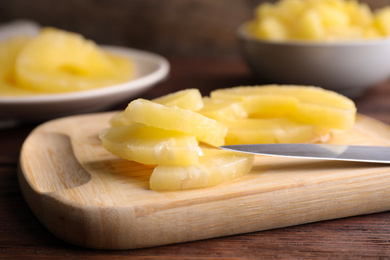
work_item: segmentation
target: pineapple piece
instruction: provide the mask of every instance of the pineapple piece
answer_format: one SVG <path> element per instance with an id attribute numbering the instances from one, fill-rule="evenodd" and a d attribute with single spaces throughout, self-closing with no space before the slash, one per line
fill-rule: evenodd
<path id="1" fill-rule="evenodd" d="M 299 104 L 297 113 L 288 116 L 288 118 L 296 122 L 317 125 L 317 126 L 331 128 L 343 130 L 352 127 L 355 122 L 356 108 L 346 109 L 341 108 L 315 104 Z"/>
<path id="2" fill-rule="evenodd" d="M 85 40 L 81 35 L 52 28 L 46 28 L 41 30 L 40 34 L 29 42 L 20 52 L 16 60 L 15 69 L 16 80 L 19 86 L 26 89 L 38 91 L 53 92 L 65 92 L 83 90 L 116 84 L 122 83 L 130 79 L 133 69 L 133 64 L 129 59 L 123 58 L 100 50 L 96 44 L 91 41 Z"/>
<path id="3" fill-rule="evenodd" d="M 203 98 L 204 107 L 200 110 L 198 112 L 206 117 L 214 119 L 222 123 L 231 122 L 235 122 L 239 119 L 246 118 L 248 114 L 244 108 L 242 102 L 238 101 L 231 101 L 233 102 L 222 100 L 214 100 L 208 97 Z"/>
<path id="4" fill-rule="evenodd" d="M 270 118 L 279 117 L 283 117 L 287 116 L 292 113 L 296 113 L 298 108 L 299 101 L 297 98 L 285 95 L 269 94 L 265 94 L 263 95 L 258 95 L 242 96 L 242 102 L 244 107 L 250 117 Z"/>
<path id="5" fill-rule="evenodd" d="M 288 36 L 287 34 L 288 34 L 287 30 L 284 25 L 278 18 L 274 17 L 266 17 L 258 22 L 257 27 L 255 27 L 256 33 L 257 34 L 262 38 L 270 40 L 277 41 L 285 40 Z"/>
<path id="6" fill-rule="evenodd" d="M 367 3 L 359 3 L 358 1 L 340 0 L 280 0 L 273 3 L 261 3 L 255 10 L 255 18 L 247 24 L 246 30 L 253 36 L 261 39 L 282 41 L 291 40 L 332 41 L 366 39 L 371 39 L 386 36 L 390 36 L 389 16 L 389 7 L 385 7 L 374 13 L 372 12 Z"/>
<path id="7" fill-rule="evenodd" d="M 390 35 L 390 7 L 385 7 L 385 8 L 378 10 L 375 15 L 374 20 L 374 24 L 375 28 L 377 28 L 380 33 L 384 35 Z"/>
<path id="8" fill-rule="evenodd" d="M 183 109 L 187 109 L 193 111 L 197 111 L 201 109 L 202 109 L 203 105 L 202 95 L 198 89 L 183 89 L 185 90 L 178 91 L 171 94 L 168 94 L 158 98 L 153 99 L 152 101 L 166 106 L 176 106 Z"/>
<path id="9" fill-rule="evenodd" d="M 117 156 L 131 161 L 135 161 L 143 164 L 154 165 L 160 164 L 167 165 L 193 165 L 199 164 L 199 156 L 204 155 L 201 150 L 195 137 L 190 135 L 174 131 L 165 130 L 138 124 L 132 124 L 134 125 L 109 128 L 101 132 L 99 136 L 105 149 Z"/>
<path id="10" fill-rule="evenodd" d="M 238 87 L 226 89 L 221 89 L 211 92 L 211 98 L 231 100 L 237 98 L 242 100 L 248 97 L 253 98 L 256 96 L 271 95 L 294 98 L 299 101 L 296 108 L 291 100 L 291 106 L 285 105 L 289 103 L 279 102 L 275 102 L 274 107 L 265 108 L 261 113 L 262 118 L 269 118 L 274 116 L 277 110 L 277 115 L 284 115 L 289 119 L 300 123 L 311 124 L 326 128 L 347 129 L 355 123 L 356 107 L 353 101 L 346 97 L 335 92 L 323 89 L 318 87 L 278 85 L 264 85 L 266 86 L 244 87 Z"/>
<path id="11" fill-rule="evenodd" d="M 114 116 L 113 120 L 124 126 L 111 128 L 102 132 L 100 136 L 106 149 L 123 158 L 146 164 L 156 165 L 150 179 L 150 188 L 156 190 L 180 190 L 213 186 L 240 177 L 249 172 L 255 156 L 207 147 L 199 147 L 198 140 L 214 146 L 225 144 L 326 142 L 330 136 L 330 127 L 347 128 L 353 123 L 357 109 L 351 100 L 334 92 L 315 87 L 266 85 L 268 86 L 241 87 L 211 91 L 211 97 L 202 98 L 203 108 L 196 112 L 178 107 L 174 101 L 181 100 L 183 94 L 188 92 L 175 93 L 159 99 L 161 103 L 170 103 L 170 107 L 151 101 L 140 99 L 132 101 L 124 111 Z"/>
<path id="12" fill-rule="evenodd" d="M 144 99 L 138 99 L 131 102 L 124 111 L 123 115 L 127 120 L 167 130 L 174 130 L 196 136 L 198 140 L 213 146 L 220 146 L 224 144 L 224 138 L 227 132 L 227 127 L 213 119 L 204 116 L 196 112 L 176 107 L 169 107 Z"/>
<path id="13" fill-rule="evenodd" d="M 317 10 L 312 9 L 308 9 L 298 20 L 293 34 L 299 39 L 324 40 L 325 36 L 325 29 L 322 22 L 321 18 Z"/>
<path id="14" fill-rule="evenodd" d="M 126 118 L 123 115 L 123 111 L 116 113 L 110 120 L 109 122 L 112 127 L 117 127 L 129 125 L 134 124 L 134 122 L 130 121 Z"/>
<path id="15" fill-rule="evenodd" d="M 275 6 L 274 11 L 274 15 L 284 22 L 284 24 L 290 24 L 295 22 L 297 17 L 300 17 L 300 13 L 301 15 L 306 9 L 306 7 L 304 1 L 298 0 L 282 0 Z M 298 16 L 293 16 L 290 14 L 295 14 Z"/>
<path id="16" fill-rule="evenodd" d="M 22 89 L 17 86 L 15 75 L 15 64 L 17 57 L 19 53 L 28 42 L 31 39 L 28 37 L 14 37 L 0 43 L 0 96 L 28 95 L 35 92 Z"/>
<path id="17" fill-rule="evenodd" d="M 320 15 L 321 21 L 325 27 L 334 26 L 340 26 L 344 27 L 348 25 L 350 21 L 349 14 L 342 9 L 344 8 L 338 8 L 334 6 L 330 6 L 325 4 L 322 4 L 318 9 L 318 14 Z"/>
<path id="18" fill-rule="evenodd" d="M 329 129 L 317 127 L 313 125 L 296 123 L 284 118 L 270 118 L 268 119 L 244 119 L 240 120 L 235 124 L 228 125 L 229 129 L 225 141 L 226 145 L 246 144 L 263 143 L 308 143 L 320 141 L 323 142 L 329 138 Z"/>
<path id="19" fill-rule="evenodd" d="M 182 166 L 174 166 L 160 165 L 155 168 L 150 179 L 150 188 L 154 190 L 168 191 L 208 187 L 239 178 L 246 174 L 251 170 L 254 159 L 254 155 L 209 148 L 203 148 L 204 156 L 200 157 L 200 165 Z"/>
<path id="20" fill-rule="evenodd" d="M 201 94 L 198 89 L 187 89 L 165 95 L 158 98 L 153 99 L 152 101 L 166 106 L 176 106 L 180 108 L 196 111 L 200 110 L 203 106 L 203 99 Z M 131 124 L 132 122 L 128 120 L 123 116 L 123 112 L 118 112 L 110 121 L 110 126 L 122 126 Z"/>

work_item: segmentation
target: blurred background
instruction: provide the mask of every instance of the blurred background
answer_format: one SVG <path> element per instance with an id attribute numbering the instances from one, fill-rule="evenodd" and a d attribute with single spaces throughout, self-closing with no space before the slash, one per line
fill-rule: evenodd
<path id="1" fill-rule="evenodd" d="M 86 37 L 95 41 L 100 44 L 104 44 L 124 46 L 146 50 L 169 56 L 238 56 L 238 51 L 235 31 L 240 24 L 252 18 L 254 8 L 263 1 L 258 0 L 135 0 L 5 0 L 0 0 L 0 23 L 4 23 L 19 19 L 27 19 L 32 20 L 44 26 L 52 26 L 71 31 L 80 33 Z M 373 9 L 390 4 L 390 0 L 372 0 L 360 2 L 367 2 Z"/>

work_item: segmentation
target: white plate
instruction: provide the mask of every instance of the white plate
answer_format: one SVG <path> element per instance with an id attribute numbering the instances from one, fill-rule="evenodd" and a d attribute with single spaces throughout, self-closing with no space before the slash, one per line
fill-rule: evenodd
<path id="1" fill-rule="evenodd" d="M 42 120 L 73 114 L 86 113 L 99 111 L 107 108 L 117 103 L 126 101 L 150 88 L 167 77 L 170 67 L 169 62 L 163 57 L 159 55 L 139 50 L 121 47 L 103 46 L 106 49 L 110 51 L 132 59 L 135 65 L 135 76 L 128 82 L 121 84 L 89 90 L 68 93 L 12 97 L 0 97 L 0 119 Z"/>

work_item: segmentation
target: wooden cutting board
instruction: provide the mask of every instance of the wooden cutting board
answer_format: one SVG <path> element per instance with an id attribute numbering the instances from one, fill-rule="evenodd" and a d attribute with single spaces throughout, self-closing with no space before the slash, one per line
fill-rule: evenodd
<path id="1" fill-rule="evenodd" d="M 108 121 L 114 113 L 103 113 L 70 117 L 49 121 L 36 128 L 26 140 L 21 150 L 19 178 L 21 189 L 28 204 L 39 219 L 53 234 L 70 243 L 84 247 L 102 249 L 126 249 L 148 247 L 264 230 L 318 221 L 390 210 L 390 165 L 349 162 L 294 159 L 257 156 L 252 172 L 240 179 L 210 188 L 171 192 L 150 191 L 148 182 L 152 169 L 111 155 L 101 145 L 98 135 L 99 131 L 109 126 Z M 390 145 L 390 126 L 360 114 L 353 129 L 334 133 L 332 144 Z"/>

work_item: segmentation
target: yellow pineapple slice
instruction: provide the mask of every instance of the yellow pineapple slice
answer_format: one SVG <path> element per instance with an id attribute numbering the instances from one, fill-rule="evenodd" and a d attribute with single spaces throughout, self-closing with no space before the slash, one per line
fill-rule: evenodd
<path id="1" fill-rule="evenodd" d="M 191 165 L 199 163 L 199 156 L 203 154 L 195 137 L 190 135 L 174 131 L 165 130 L 138 124 L 134 124 L 129 126 L 114 127 L 102 131 L 99 136 L 105 149 L 109 151 L 113 154 L 125 159 L 138 162 L 144 164 L 155 165 L 159 164 L 170 165 Z"/>
<path id="2" fill-rule="evenodd" d="M 204 107 L 200 110 L 198 112 L 203 115 L 210 118 L 214 119 L 221 123 L 230 122 L 234 122 L 239 119 L 247 117 L 247 113 L 243 106 L 242 102 L 238 101 L 234 101 L 214 100 L 208 97 L 203 98 Z"/>
<path id="3" fill-rule="evenodd" d="M 198 140 L 213 146 L 220 146 L 224 144 L 224 138 L 227 131 L 227 127 L 213 119 L 208 118 L 196 112 L 176 107 L 169 107 L 144 99 L 138 99 L 131 102 L 127 107 L 123 113 L 123 115 L 127 120 L 167 130 L 174 130 L 196 136 Z"/>
<path id="4" fill-rule="evenodd" d="M 200 165 L 182 166 L 172 166 L 160 165 L 155 168 L 150 179 L 150 188 L 154 190 L 179 190 L 208 187 L 239 178 L 248 173 L 251 169 L 255 157 L 252 155 L 221 150 L 217 149 L 203 148 L 204 156 L 200 157 Z"/>
<path id="5" fill-rule="evenodd" d="M 123 115 L 123 111 L 116 113 L 110 120 L 109 122 L 112 127 L 117 127 L 129 125 L 134 124 L 134 122 L 130 121 L 126 118 Z"/>
<path id="6" fill-rule="evenodd" d="M 152 99 L 152 101 L 161 104 L 165 106 L 176 106 L 180 108 L 196 111 L 200 110 L 203 106 L 203 101 L 201 93 L 198 89 L 187 89 L 179 91 L 173 93 L 162 96 L 158 98 Z M 119 126 L 128 125 L 132 123 L 127 120 L 123 115 L 123 112 L 118 112 L 120 113 L 115 114 L 113 118 L 109 121 L 112 126 Z"/>
<path id="7" fill-rule="evenodd" d="M 129 59 L 110 54 L 100 49 L 94 42 L 84 39 L 81 35 L 52 28 L 45 28 L 23 48 L 17 58 L 15 68 L 16 78 L 20 87 L 33 90 L 49 92 L 64 92 L 82 90 L 122 83 L 130 79 L 133 69 L 133 65 Z"/>
<path id="8" fill-rule="evenodd" d="M 15 63 L 19 53 L 28 42 L 31 39 L 28 37 L 24 37 L 14 37 L 4 41 L 0 43 L 0 96 L 4 96 L 27 95 L 35 92 L 21 89 L 17 86 L 15 75 Z"/>
<path id="9" fill-rule="evenodd" d="M 375 15 L 374 21 L 374 25 L 377 30 L 384 35 L 390 35 L 390 6 L 387 6 L 377 11 Z"/>
<path id="10" fill-rule="evenodd" d="M 320 128 L 313 125 L 303 124 L 293 122 L 285 118 L 271 118 L 269 119 L 243 119 L 238 121 L 234 124 L 228 125 L 229 129 L 225 141 L 225 145 L 264 143 L 307 143 L 319 141 L 324 142 L 329 138 L 329 130 L 325 128 Z"/>
<path id="11" fill-rule="evenodd" d="M 296 113 L 298 108 L 299 101 L 297 98 L 285 95 L 263 94 L 265 95 L 253 95 L 242 97 L 242 103 L 249 116 L 252 117 L 270 118 L 287 116 L 292 113 Z"/>
<path id="12" fill-rule="evenodd" d="M 106 149 L 123 158 L 143 163 L 156 165 L 150 179 L 150 188 L 156 190 L 176 190 L 208 187 L 240 177 L 249 172 L 254 159 L 253 155 L 230 152 L 214 148 L 199 147 L 198 140 L 214 146 L 226 144 L 268 143 L 293 143 L 326 142 L 330 136 L 330 128 L 337 128 L 345 129 L 353 124 L 356 112 L 356 108 L 351 100 L 336 93 L 315 87 L 266 85 L 268 86 L 242 87 L 216 90 L 211 93 L 211 98 L 207 97 L 202 98 L 203 107 L 196 112 L 178 107 L 182 102 L 181 98 L 193 91 L 184 91 L 153 100 L 171 105 L 169 106 L 142 99 L 133 100 L 125 110 L 112 118 L 111 123 L 125 126 L 111 128 L 102 132 L 101 137 Z M 181 100 L 175 104 L 174 100 Z"/>
<path id="13" fill-rule="evenodd" d="M 201 92 L 197 89 L 186 89 L 179 91 L 156 98 L 151 101 L 167 106 L 176 106 L 183 109 L 187 109 L 189 110 L 196 111 L 200 110 L 203 106 L 203 102 Z"/>
<path id="14" fill-rule="evenodd" d="M 281 100 L 290 98 L 298 100 L 297 108 L 293 109 L 294 103 L 291 99 L 291 105 L 287 102 L 275 102 L 273 107 L 263 109 L 261 113 L 261 117 L 269 118 L 277 115 L 284 115 L 291 120 L 302 123 L 309 124 L 314 124 L 321 127 L 327 128 L 346 129 L 352 126 L 355 122 L 356 108 L 354 102 L 346 97 L 335 92 L 317 87 L 304 86 L 274 85 L 264 85 L 266 86 L 242 87 L 238 87 L 227 89 L 221 89 L 211 92 L 211 98 L 216 99 L 236 100 L 255 99 L 255 96 L 264 96 L 266 95 L 279 96 Z M 268 102 L 272 103 L 272 99 Z"/>
<path id="15" fill-rule="evenodd" d="M 332 107 L 327 107 L 323 105 L 311 104 L 299 104 L 297 113 L 290 116 L 288 118 L 296 122 L 307 124 L 311 124 L 323 127 L 338 129 L 347 129 L 353 126 L 355 121 L 356 109 L 345 110 L 343 109 Z"/>

